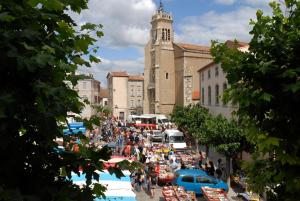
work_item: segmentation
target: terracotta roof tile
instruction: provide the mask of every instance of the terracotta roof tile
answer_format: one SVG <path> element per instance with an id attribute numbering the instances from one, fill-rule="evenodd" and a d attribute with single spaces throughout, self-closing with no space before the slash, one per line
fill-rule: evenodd
<path id="1" fill-rule="evenodd" d="M 108 98 L 108 93 L 109 95 L 108 90 L 109 89 L 102 88 L 100 90 L 100 97 L 103 98 Z"/>
<path id="2" fill-rule="evenodd" d="M 236 40 L 237 44 L 235 44 L 235 41 L 229 40 L 228 40 L 225 42 L 228 47 L 232 48 L 237 47 L 238 48 L 248 46 L 249 44 L 245 42 L 237 41 Z"/>
<path id="3" fill-rule="evenodd" d="M 129 76 L 126 71 L 123 71 L 119 72 L 112 72 L 108 73 L 111 74 L 112 77 L 128 77 Z"/>
<path id="4" fill-rule="evenodd" d="M 192 94 L 192 100 L 200 100 L 200 92 L 198 91 L 194 91 Z"/>
<path id="5" fill-rule="evenodd" d="M 143 81 L 144 80 L 143 76 L 137 75 L 130 75 L 128 79 L 128 80 L 133 81 Z"/>
<path id="6" fill-rule="evenodd" d="M 197 45 L 191 44 L 177 43 L 175 44 L 182 48 L 186 50 L 190 50 L 201 51 L 210 52 L 210 47 Z"/>

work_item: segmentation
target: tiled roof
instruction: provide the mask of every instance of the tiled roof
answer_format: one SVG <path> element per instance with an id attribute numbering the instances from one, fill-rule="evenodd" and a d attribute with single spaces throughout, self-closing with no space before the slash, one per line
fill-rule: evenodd
<path id="1" fill-rule="evenodd" d="M 100 97 L 103 98 L 108 98 L 108 89 L 102 88 L 100 90 Z"/>
<path id="2" fill-rule="evenodd" d="M 232 48 L 236 47 L 237 48 L 248 46 L 249 44 L 245 42 L 237 41 L 236 42 L 231 40 L 228 40 L 225 42 L 228 47 Z"/>
<path id="3" fill-rule="evenodd" d="M 129 76 L 126 71 L 122 71 L 120 72 L 110 72 L 109 74 L 113 77 L 128 77 Z"/>
<path id="4" fill-rule="evenodd" d="M 182 48 L 186 50 L 202 51 L 209 52 L 210 52 L 210 47 L 197 45 L 189 44 L 179 43 L 177 43 L 175 44 Z"/>
<path id="5" fill-rule="evenodd" d="M 143 76 L 137 75 L 131 75 L 133 76 L 130 75 L 128 79 L 130 81 L 143 81 L 144 80 Z"/>
<path id="6" fill-rule="evenodd" d="M 200 100 L 200 92 L 198 91 L 194 91 L 192 94 L 192 100 Z"/>

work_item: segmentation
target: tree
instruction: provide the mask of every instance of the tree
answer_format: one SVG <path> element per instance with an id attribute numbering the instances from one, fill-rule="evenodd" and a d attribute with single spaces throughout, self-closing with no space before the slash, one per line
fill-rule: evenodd
<path id="1" fill-rule="evenodd" d="M 201 126 L 205 120 L 209 115 L 208 110 L 200 105 L 201 104 L 196 104 L 194 105 L 190 105 L 182 107 L 183 106 L 177 106 L 175 107 L 173 112 L 171 115 L 171 121 L 172 121 L 177 124 L 178 127 L 184 131 L 187 131 L 189 135 L 192 135 L 196 140 L 197 150 L 198 152 L 198 140 L 200 140 L 200 143 L 205 143 L 203 140 L 206 138 L 202 135 L 205 135 L 200 128 L 201 128 Z"/>
<path id="2" fill-rule="evenodd" d="M 300 129 L 300 79 L 300 2 L 297 0 L 285 0 L 283 5 L 274 2 L 270 4 L 274 13 L 270 16 L 265 16 L 262 11 L 257 11 L 257 17 L 256 21 L 250 21 L 253 26 L 251 33 L 252 37 L 250 42 L 248 51 L 242 52 L 235 48 L 229 48 L 224 44 L 213 43 L 212 53 L 215 58 L 216 62 L 221 62 L 223 70 L 227 73 L 227 78 L 230 85 L 231 86 L 227 94 L 227 98 L 239 104 L 238 114 L 240 120 L 247 128 L 247 138 L 256 144 L 256 152 L 253 156 L 254 162 L 248 165 L 246 169 L 249 176 L 250 187 L 257 192 L 267 191 L 267 193 L 271 194 L 272 200 L 298 200 L 300 196 L 300 139 L 299 135 Z M 281 11 L 281 6 L 286 10 Z"/>
<path id="3" fill-rule="evenodd" d="M 203 124 L 202 123 L 201 129 L 205 134 L 205 140 L 207 144 L 216 148 L 217 151 L 225 155 L 226 159 L 226 171 L 225 176 L 228 177 L 230 173 L 230 159 L 235 156 L 246 148 L 246 140 L 243 134 L 242 130 L 234 120 L 229 120 L 225 118 L 220 115 L 216 117 L 212 117 L 207 118 Z"/>
<path id="4" fill-rule="evenodd" d="M 106 119 L 104 118 L 108 117 L 108 115 L 112 113 L 111 109 L 109 107 L 100 105 L 93 105 L 92 107 L 96 110 L 97 114 L 98 115 L 99 115 L 101 120 Z"/>
<path id="5" fill-rule="evenodd" d="M 103 170 L 103 163 L 99 159 L 109 160 L 110 154 L 109 150 L 105 148 L 98 150 L 81 147 L 81 152 L 77 153 L 66 151 L 58 153 L 54 151 L 58 144 L 54 141 L 57 137 L 64 137 L 65 143 L 71 142 L 68 138 L 63 136 L 61 123 L 66 122 L 67 112 L 80 113 L 83 104 L 79 99 L 77 92 L 72 88 L 81 77 L 74 74 L 78 66 L 90 66 L 90 62 L 99 62 L 99 59 L 92 53 L 96 53 L 98 48 L 94 45 L 97 37 L 102 37 L 101 25 L 86 23 L 79 28 L 68 14 L 72 11 L 78 13 L 87 8 L 87 0 L 0 0 L 0 81 L 1 85 L 0 92 L 0 140 L 2 144 L 0 148 L 1 165 L 0 170 L 0 200 L 93 200 L 95 195 L 103 195 L 105 188 L 98 184 L 91 186 L 91 178 L 99 179 L 99 175 L 93 170 Z M 81 167 L 86 175 L 87 181 L 86 186 L 81 189 L 70 181 L 71 172 L 79 173 L 78 168 Z M 118 171 L 118 175 L 122 174 Z"/>

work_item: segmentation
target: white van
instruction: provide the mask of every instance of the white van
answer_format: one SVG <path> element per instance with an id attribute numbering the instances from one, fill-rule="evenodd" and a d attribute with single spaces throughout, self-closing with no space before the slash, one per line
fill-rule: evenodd
<path id="1" fill-rule="evenodd" d="M 164 140 L 167 146 L 173 144 L 174 149 L 177 150 L 182 150 L 187 149 L 187 147 L 186 142 L 185 142 L 183 133 L 181 131 L 174 129 L 168 129 L 163 132 Z"/>
<path id="2" fill-rule="evenodd" d="M 172 124 L 169 120 L 165 115 L 156 115 L 156 119 L 157 127 L 159 130 L 163 125 L 166 129 L 166 127 L 169 128 L 173 125 Z"/>

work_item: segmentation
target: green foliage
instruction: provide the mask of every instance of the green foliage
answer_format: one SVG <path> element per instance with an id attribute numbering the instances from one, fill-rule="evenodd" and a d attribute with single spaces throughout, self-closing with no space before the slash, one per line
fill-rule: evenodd
<path id="1" fill-rule="evenodd" d="M 93 170 L 103 170 L 103 164 L 99 159 L 109 160 L 111 152 L 106 148 L 99 150 L 82 146 L 79 153 L 72 152 L 67 148 L 72 146 L 73 141 L 66 136 L 64 140 L 66 151 L 58 153 L 54 151 L 57 145 L 54 141 L 57 137 L 63 137 L 62 128 L 58 124 L 66 121 L 67 112 L 80 113 L 84 104 L 80 101 L 77 93 L 66 83 L 70 83 L 74 86 L 82 76 L 74 75 L 78 65 L 90 67 L 90 62 L 100 61 L 91 52 L 97 53 L 97 47 L 93 45 L 97 40 L 93 36 L 102 36 L 101 25 L 95 25 L 88 23 L 79 28 L 68 14 L 72 11 L 78 13 L 87 8 L 87 0 L 0 0 L 0 81 L 1 85 L 0 94 L 0 139 L 2 143 L 0 150 L 1 165 L 0 170 L 0 200 L 86 200 L 93 200 L 95 195 L 103 195 L 103 187 L 96 185 L 92 188 L 91 179 L 99 179 L 99 175 Z M 66 176 L 70 177 L 72 171 L 77 173 L 80 166 L 87 177 L 87 185 L 81 189 L 70 181 Z"/>
<path id="2" fill-rule="evenodd" d="M 202 124 L 209 115 L 208 110 L 198 104 L 194 105 L 189 105 L 184 107 L 180 106 L 176 106 L 174 109 L 173 113 L 171 115 L 171 121 L 175 123 L 181 129 L 185 131 L 188 131 L 188 133 L 202 140 L 201 136 L 202 133 L 200 128 Z"/>
<path id="3" fill-rule="evenodd" d="M 212 146 L 216 148 L 220 152 L 229 157 L 231 157 L 243 150 L 249 150 L 249 143 L 247 143 L 243 133 L 235 121 L 231 120 L 228 120 L 220 115 L 216 117 L 209 114 L 207 109 L 203 107 L 198 104 L 183 107 L 181 106 L 176 106 L 171 116 L 171 120 L 176 123 L 178 127 L 186 131 L 199 140 L 200 143 Z"/>
<path id="4" fill-rule="evenodd" d="M 234 156 L 241 151 L 243 151 L 244 146 L 245 142 L 246 141 L 242 131 L 238 126 L 237 123 L 232 120 L 228 120 L 220 115 L 216 117 L 211 117 L 207 118 L 201 128 L 205 134 L 206 142 L 210 145 L 215 147 L 219 152 L 224 154 L 225 156 L 230 157 Z"/>
<path id="5" fill-rule="evenodd" d="M 92 105 L 92 106 L 96 111 L 102 120 L 103 119 L 104 119 L 108 117 L 108 115 L 112 113 L 111 109 L 109 107 L 100 105 Z"/>
<path id="6" fill-rule="evenodd" d="M 251 20 L 253 27 L 251 33 L 253 37 L 249 45 L 249 50 L 243 53 L 236 48 L 229 48 L 224 44 L 213 43 L 212 53 L 215 58 L 216 62 L 221 62 L 223 70 L 227 73 L 227 78 L 230 85 L 227 94 L 228 100 L 239 103 L 239 109 L 237 113 L 242 124 L 247 127 L 247 136 L 250 141 L 256 143 L 256 151 L 253 163 L 248 165 L 247 168 L 252 188 L 258 192 L 267 191 L 272 194 L 272 200 L 298 200 L 300 196 L 300 140 L 299 136 L 300 128 L 300 103 L 300 29 L 300 2 L 297 0 L 286 0 L 283 7 L 286 11 L 282 11 L 280 5 L 274 2 L 270 4 L 273 10 L 272 16 L 265 16 L 262 11 L 257 11 L 257 21 Z"/>

